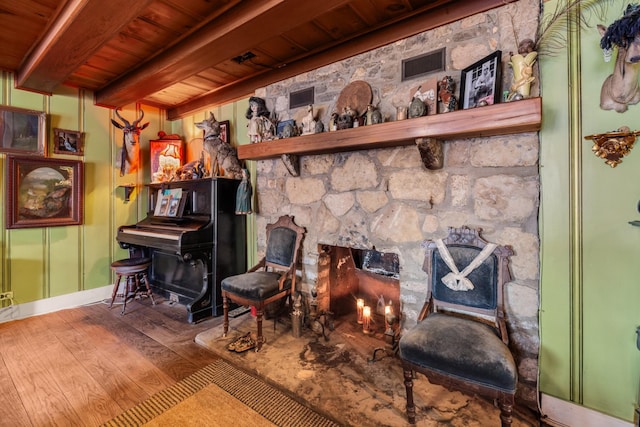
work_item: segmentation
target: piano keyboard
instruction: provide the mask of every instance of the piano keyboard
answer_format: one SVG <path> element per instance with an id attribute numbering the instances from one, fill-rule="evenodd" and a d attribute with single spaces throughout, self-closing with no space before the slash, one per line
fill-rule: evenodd
<path id="1" fill-rule="evenodd" d="M 173 240 L 178 241 L 181 236 L 167 233 L 156 232 L 130 228 L 121 229 L 121 233 L 126 234 L 132 234 L 137 235 L 157 238 L 169 240 Z"/>

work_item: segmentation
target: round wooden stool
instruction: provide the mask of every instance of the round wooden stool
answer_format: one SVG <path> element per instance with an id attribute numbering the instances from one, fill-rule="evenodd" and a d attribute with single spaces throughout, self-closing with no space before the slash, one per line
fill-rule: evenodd
<path id="1" fill-rule="evenodd" d="M 110 308 L 111 308 L 118 293 L 121 277 L 125 277 L 124 289 L 122 294 L 123 300 L 123 305 L 121 314 L 124 315 L 128 298 L 134 298 L 139 295 L 147 296 L 151 299 L 153 306 L 155 303 L 148 281 L 147 272 L 148 267 L 151 265 L 151 258 L 128 258 L 115 261 L 111 264 L 111 268 L 116 274 L 116 280 L 112 294 L 112 298 Z M 147 291 L 142 290 L 140 284 L 141 277 Z"/>

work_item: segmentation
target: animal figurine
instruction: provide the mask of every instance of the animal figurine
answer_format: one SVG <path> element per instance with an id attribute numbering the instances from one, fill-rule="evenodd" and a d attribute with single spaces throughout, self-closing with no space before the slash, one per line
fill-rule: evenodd
<path id="1" fill-rule="evenodd" d="M 444 113 L 456 110 L 457 106 L 457 97 L 453 94 L 454 90 L 454 79 L 450 76 L 446 76 L 438 82 L 438 99 L 441 103 L 442 112 Z"/>
<path id="2" fill-rule="evenodd" d="M 302 128 L 301 135 L 311 134 L 315 133 L 316 121 L 313 110 L 313 105 L 308 105 L 306 108 L 307 113 L 302 119 Z"/>
<path id="3" fill-rule="evenodd" d="M 204 130 L 204 149 L 209 156 L 213 168 L 215 164 L 219 165 L 224 172 L 224 175 L 234 179 L 242 179 L 242 168 L 238 159 L 236 149 L 229 144 L 220 139 L 220 127 L 219 122 L 215 119 L 214 115 L 211 111 L 208 118 L 200 122 L 194 123 L 197 128 Z"/>
<path id="4" fill-rule="evenodd" d="M 600 108 L 606 110 L 613 110 L 620 113 L 624 112 L 628 109 L 628 105 L 637 104 L 640 100 L 640 92 L 638 81 L 640 62 L 640 4 L 628 4 L 623 17 L 606 27 L 598 23 L 597 27 L 601 36 L 600 46 L 605 52 L 605 58 L 615 45 L 618 49 L 614 68 L 612 74 L 607 77 L 602 85 L 600 97 Z"/>
<path id="5" fill-rule="evenodd" d="M 195 160 L 187 163 L 178 169 L 176 171 L 176 176 L 178 180 L 186 180 L 203 178 L 205 174 L 204 162 L 203 155 L 199 160 Z"/>
<path id="6" fill-rule="evenodd" d="M 149 124 L 148 122 L 140 126 L 139 124 L 144 116 L 143 110 L 140 110 L 140 117 L 132 123 L 123 118 L 116 109 L 114 114 L 124 123 L 122 124 L 111 118 L 112 124 L 123 131 L 123 140 L 121 148 L 116 159 L 116 165 L 120 170 L 120 176 L 135 172 L 139 166 L 139 138 L 141 131 L 145 129 Z"/>

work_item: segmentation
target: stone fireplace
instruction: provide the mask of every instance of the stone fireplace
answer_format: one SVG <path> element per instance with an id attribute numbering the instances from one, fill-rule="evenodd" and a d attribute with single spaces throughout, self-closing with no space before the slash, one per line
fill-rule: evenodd
<path id="1" fill-rule="evenodd" d="M 401 330 L 413 325 L 425 299 L 426 275 L 422 270 L 424 251 L 420 244 L 426 239 L 445 237 L 448 226 L 481 228 L 483 237 L 489 241 L 513 246 L 515 252 L 510 267 L 514 280 L 505 287 L 508 328 L 520 375 L 518 397 L 532 407 L 536 407 L 537 392 L 539 247 L 537 222 L 539 194 L 538 154 L 539 142 L 537 132 L 510 135 L 453 140 L 444 142 L 444 167 L 438 170 L 425 170 L 417 146 L 409 146 L 300 157 L 300 175 L 292 176 L 280 159 L 258 161 L 256 165 L 256 216 L 259 252 L 264 250 L 264 227 L 284 213 L 294 216 L 296 223 L 307 228 L 303 243 L 300 290 L 308 295 L 312 288 L 327 290 L 329 274 L 341 274 L 337 265 L 346 253 L 374 249 L 384 254 L 395 254 L 398 262 L 398 305 L 402 311 Z M 503 50 L 503 87 L 508 87 L 511 73 L 507 66 L 508 52 L 517 50 L 511 25 L 516 25 L 521 38 L 534 34 L 537 23 L 529 18 L 537 15 L 537 1 L 520 1 L 392 44 L 257 90 L 255 95 L 266 99 L 268 107 L 281 120 L 300 119 L 306 110 L 288 110 L 288 93 L 311 86 L 315 87 L 314 109 L 326 126 L 340 91 L 350 82 L 360 79 L 368 82 L 374 93 L 373 103 L 382 111 L 385 121 L 395 119 L 395 106 L 408 104 L 413 88 L 422 83 L 420 79 L 401 82 L 399 68 L 402 60 L 446 46 L 446 71 L 433 76 L 453 75 L 459 85 L 460 70 L 497 49 Z M 355 304 L 347 278 L 347 300 Z M 326 304 L 329 310 L 343 310 Z M 326 262 L 337 262 L 329 268 Z"/>

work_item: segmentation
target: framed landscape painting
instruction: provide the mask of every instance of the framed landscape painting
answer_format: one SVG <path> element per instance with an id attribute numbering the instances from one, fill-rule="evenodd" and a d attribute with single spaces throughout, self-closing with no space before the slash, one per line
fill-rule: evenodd
<path id="1" fill-rule="evenodd" d="M 46 155 L 46 114 L 43 112 L 28 110 L 5 106 L 0 106 L 0 152 L 19 154 L 36 155 Z"/>
<path id="2" fill-rule="evenodd" d="M 16 156 L 8 155 L 7 160 L 6 180 L 7 184 L 6 207 L 6 229 L 77 225 L 83 224 L 83 163 L 78 160 L 69 160 L 37 157 L 33 156 Z"/>

